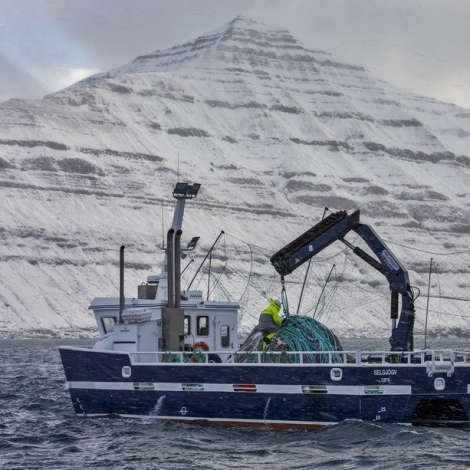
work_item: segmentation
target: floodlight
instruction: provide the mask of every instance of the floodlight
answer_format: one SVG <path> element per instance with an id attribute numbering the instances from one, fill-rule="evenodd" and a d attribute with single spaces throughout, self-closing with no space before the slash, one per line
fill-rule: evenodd
<path id="1" fill-rule="evenodd" d="M 193 237 L 190 242 L 189 242 L 187 246 L 186 251 L 189 251 L 194 250 L 200 238 L 201 237 Z"/>
<path id="2" fill-rule="evenodd" d="M 173 197 L 180 199 L 188 199 L 196 197 L 201 186 L 201 184 L 197 183 L 191 184 L 178 182 L 173 192 Z"/>
<path id="3" fill-rule="evenodd" d="M 190 191 L 191 196 L 196 197 L 201 186 L 202 185 L 198 183 L 194 183 L 191 188 Z"/>
<path id="4" fill-rule="evenodd" d="M 188 188 L 188 183 L 184 183 L 178 182 L 173 192 L 173 195 L 185 196 L 187 192 Z"/>

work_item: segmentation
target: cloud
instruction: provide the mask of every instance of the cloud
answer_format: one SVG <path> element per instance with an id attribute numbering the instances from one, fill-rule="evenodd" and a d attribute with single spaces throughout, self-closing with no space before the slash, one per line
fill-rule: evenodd
<path id="1" fill-rule="evenodd" d="M 37 82 L 42 89 L 47 90 L 59 91 L 60 90 L 66 88 L 83 79 L 97 73 L 103 72 L 105 70 L 98 69 L 76 68 L 57 68 L 44 71 L 44 69 L 33 68 L 29 70 L 30 76 Z"/>
<path id="2" fill-rule="evenodd" d="M 250 17 L 271 27 L 282 27 L 288 29 L 309 48 L 329 51 L 335 59 L 361 65 L 380 77 L 400 87 L 451 101 L 470 108 L 470 71 L 467 64 L 470 35 L 470 2 L 466 0 L 428 0 L 424 2 L 413 0 L 262 0 L 151 0 L 37 0 L 1 0 L 0 39 L 0 101 L 12 96 L 37 97 L 55 91 L 57 83 L 68 83 L 74 75 L 82 77 L 82 71 L 108 70 L 132 61 L 135 57 L 184 42 L 221 26 L 239 14 Z M 64 78 L 52 77 L 56 73 L 64 74 Z"/>

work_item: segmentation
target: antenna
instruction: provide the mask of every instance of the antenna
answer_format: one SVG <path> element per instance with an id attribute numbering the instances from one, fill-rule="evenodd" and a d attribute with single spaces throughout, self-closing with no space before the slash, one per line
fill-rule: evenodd
<path id="1" fill-rule="evenodd" d="M 179 153 L 178 151 L 177 164 L 177 182 L 179 182 L 179 178 L 180 168 L 179 170 L 180 164 L 180 160 Z"/>
<path id="2" fill-rule="evenodd" d="M 119 319 L 118 323 L 121 324 L 123 323 L 123 317 L 122 319 L 123 312 L 125 308 L 125 304 L 124 283 L 124 253 L 125 247 L 123 244 L 120 248 L 120 265 L 119 271 L 120 275 L 119 290 Z"/>
<path id="3" fill-rule="evenodd" d="M 164 224 L 163 207 L 163 201 L 162 199 L 161 206 L 161 213 L 162 231 L 162 242 L 161 249 L 164 250 L 165 250 L 165 238 L 164 233 L 165 235 Z"/>
<path id="4" fill-rule="evenodd" d="M 430 289 L 432 268 L 433 258 L 431 258 L 430 261 L 429 269 L 428 290 L 427 300 L 426 313 L 425 321 L 424 340 L 424 348 L 422 349 L 426 349 L 427 345 L 427 325 L 428 321 L 429 301 Z"/>

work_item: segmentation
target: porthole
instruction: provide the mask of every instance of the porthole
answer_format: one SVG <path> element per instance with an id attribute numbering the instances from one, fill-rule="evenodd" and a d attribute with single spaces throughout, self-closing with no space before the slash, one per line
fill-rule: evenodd
<path id="1" fill-rule="evenodd" d="M 131 375 L 131 367 L 127 366 L 124 366 L 122 369 L 122 376 L 125 378 L 129 378 Z"/>
<path id="2" fill-rule="evenodd" d="M 342 378 L 342 369 L 338 368 L 332 368 L 330 372 L 330 377 L 332 381 L 340 381 Z"/>
<path id="3" fill-rule="evenodd" d="M 441 377 L 437 377 L 434 382 L 434 386 L 436 390 L 440 391 L 445 389 L 445 379 Z"/>

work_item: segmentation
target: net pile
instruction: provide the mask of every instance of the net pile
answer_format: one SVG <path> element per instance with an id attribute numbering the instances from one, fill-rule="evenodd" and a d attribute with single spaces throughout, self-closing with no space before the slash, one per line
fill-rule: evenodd
<path id="1" fill-rule="evenodd" d="M 237 362 L 258 362 L 259 354 L 249 354 L 256 351 L 262 351 L 261 362 L 294 363 L 306 362 L 313 363 L 342 362 L 341 356 L 325 352 L 342 351 L 342 347 L 336 335 L 326 326 L 312 317 L 301 315 L 290 315 L 289 308 L 285 291 L 282 291 L 282 300 L 284 315 L 281 328 L 274 336 L 269 344 L 264 343 L 262 334 L 256 327 L 251 333 L 240 348 L 245 354 L 239 356 Z M 294 352 L 312 352 L 312 354 L 290 354 Z"/>

